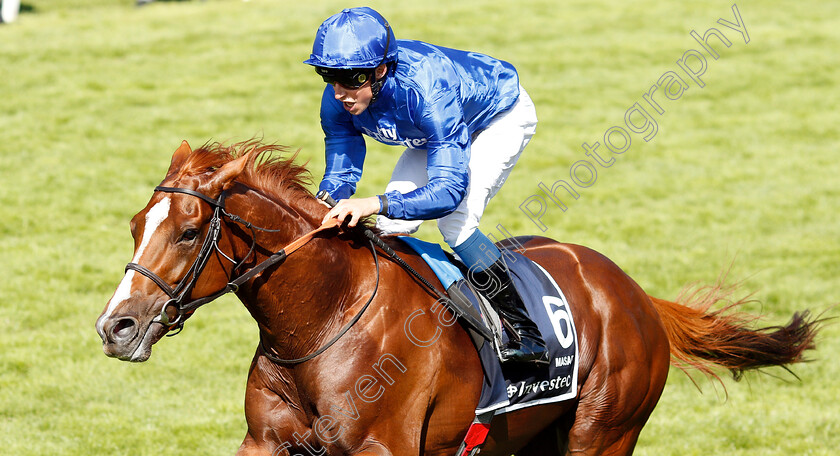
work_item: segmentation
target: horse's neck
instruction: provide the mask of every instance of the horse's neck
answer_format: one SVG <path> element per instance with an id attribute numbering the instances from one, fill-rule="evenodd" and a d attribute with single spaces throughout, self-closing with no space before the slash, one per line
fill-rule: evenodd
<path id="1" fill-rule="evenodd" d="M 317 237 L 276 266 L 268 269 L 237 294 L 258 324 L 265 343 L 275 350 L 279 356 L 292 358 L 302 356 L 312 351 L 330 335 L 332 328 L 341 319 L 333 317 L 356 300 L 359 290 L 354 285 L 359 279 L 356 274 L 360 257 L 347 243 L 328 232 L 322 237 Z M 241 212 L 243 218 L 255 225 L 281 231 L 275 233 L 257 232 L 256 262 L 262 261 L 268 256 L 317 227 L 328 209 L 308 194 L 291 204 L 274 201 L 262 195 L 246 195 L 229 204 L 230 213 Z M 250 233 L 238 240 L 236 250 L 240 260 L 250 250 Z"/>

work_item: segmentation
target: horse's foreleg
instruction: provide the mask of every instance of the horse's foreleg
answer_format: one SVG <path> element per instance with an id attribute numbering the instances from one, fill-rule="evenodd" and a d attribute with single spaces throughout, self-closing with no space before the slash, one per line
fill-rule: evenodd
<path id="1" fill-rule="evenodd" d="M 236 455 L 241 456 L 251 455 L 268 456 L 288 456 L 292 454 L 324 454 L 320 444 L 305 420 L 299 404 L 293 404 L 283 399 L 298 396 L 290 381 L 278 382 L 278 386 L 271 388 L 268 379 L 280 377 L 284 372 L 277 370 L 272 370 L 267 373 L 262 369 L 277 369 L 271 362 L 261 358 L 257 355 L 249 373 L 245 395 L 245 414 L 248 430 L 245 438 Z M 283 397 L 276 390 L 281 389 Z"/>
<path id="2" fill-rule="evenodd" d="M 276 455 L 272 455 L 270 451 L 264 448 L 260 447 L 248 432 L 242 444 L 236 454 L 236 456 L 278 456 Z"/>
<path id="3" fill-rule="evenodd" d="M 382 444 L 378 442 L 372 441 L 368 441 L 362 448 L 359 452 L 353 454 L 356 456 L 393 456 L 394 454 L 392 451 Z"/>

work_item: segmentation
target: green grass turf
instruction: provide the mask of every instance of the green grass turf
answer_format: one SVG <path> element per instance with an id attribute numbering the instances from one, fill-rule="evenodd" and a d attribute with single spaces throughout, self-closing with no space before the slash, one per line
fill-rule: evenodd
<path id="1" fill-rule="evenodd" d="M 319 22 L 348 4 L 342 2 L 230 1 L 159 2 L 138 9 L 128 0 L 26 0 L 18 22 L 0 26 L 0 396 L 0 455 L 194 455 L 234 453 L 246 431 L 242 407 L 246 372 L 257 340 L 256 328 L 241 304 L 229 297 L 202 308 L 179 337 L 159 342 L 149 362 L 135 366 L 104 357 L 93 324 L 121 277 L 133 250 L 127 220 L 145 205 L 182 138 L 197 146 L 209 140 L 235 141 L 257 136 L 299 148 L 316 176 L 323 170 L 322 137 L 317 118 L 321 82 L 304 61 Z M 733 21 L 730 2 L 466 1 L 384 2 L 369 2 L 389 19 L 398 36 L 489 53 L 514 63 L 539 110 L 539 131 L 502 191 L 488 208 L 483 225 L 489 232 L 500 222 L 513 234 L 538 234 L 593 247 L 613 259 L 653 295 L 672 299 L 689 282 L 712 283 L 723 269 L 758 300 L 747 309 L 765 314 L 764 324 L 783 324 L 794 311 L 810 308 L 820 313 L 838 302 L 840 167 L 837 163 L 840 6 L 830 2 L 738 1 L 751 42 L 717 23 L 718 17 Z M 801 382 L 779 369 L 726 384 L 726 390 L 701 378 L 702 395 L 682 373 L 673 369 L 662 399 L 641 436 L 637 455 L 832 455 L 838 447 L 838 330 L 835 324 L 824 329 L 812 362 L 794 368 Z M 567 212 L 548 206 L 543 234 L 518 207 L 540 188 L 569 177 L 570 166 L 586 157 L 580 144 L 600 140 L 666 71 L 680 71 L 676 63 L 687 49 L 701 49 L 688 33 L 710 28 L 717 27 L 733 42 L 729 49 L 718 44 L 719 60 L 709 60 L 702 89 L 692 82 L 678 101 L 661 101 L 666 113 L 655 116 L 659 131 L 649 143 L 632 133 L 632 146 L 574 199 L 566 198 Z M 381 191 L 401 150 L 372 144 L 359 195 L 372 195 Z M 424 239 L 441 240 L 430 222 L 420 230 Z"/>

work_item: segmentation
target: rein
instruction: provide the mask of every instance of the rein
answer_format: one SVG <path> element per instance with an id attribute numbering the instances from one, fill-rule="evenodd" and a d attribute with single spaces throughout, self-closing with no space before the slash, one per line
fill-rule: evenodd
<path id="1" fill-rule="evenodd" d="M 341 222 L 336 219 L 331 219 L 317 228 L 296 239 L 248 271 L 229 281 L 224 288 L 207 296 L 184 303 L 197 281 L 214 251 L 218 253 L 233 264 L 231 275 L 252 255 L 256 247 L 256 230 L 267 232 L 277 232 L 281 231 L 258 227 L 225 210 L 225 192 L 221 194 L 218 199 L 213 199 L 197 191 L 182 188 L 158 186 L 153 190 L 162 192 L 187 194 L 203 200 L 213 207 L 213 214 L 207 234 L 196 259 L 181 281 L 173 288 L 159 276 L 147 268 L 136 263 L 127 263 L 126 271 L 133 270 L 148 278 L 171 298 L 163 306 L 160 314 L 153 321 L 167 327 L 169 331 L 176 331 L 171 336 L 177 335 L 183 328 L 186 318 L 194 312 L 197 308 L 231 292 L 237 292 L 240 286 L 274 265 L 283 262 L 287 256 L 304 246 L 319 233 L 339 226 Z M 218 244 L 221 231 L 221 221 L 223 217 L 247 227 L 252 231 L 252 242 L 248 253 L 239 263 L 222 251 Z M 378 257 L 374 243 L 370 242 L 376 268 L 376 283 L 373 293 L 357 315 L 340 330 L 337 335 L 316 351 L 304 357 L 295 359 L 282 359 L 270 353 L 265 347 L 261 337 L 259 347 L 264 355 L 274 362 L 280 364 L 293 364 L 305 362 L 324 352 L 349 330 L 361 317 L 375 297 L 379 286 L 380 272 Z M 175 318 L 170 318 L 168 311 L 171 306 L 176 312 Z"/>

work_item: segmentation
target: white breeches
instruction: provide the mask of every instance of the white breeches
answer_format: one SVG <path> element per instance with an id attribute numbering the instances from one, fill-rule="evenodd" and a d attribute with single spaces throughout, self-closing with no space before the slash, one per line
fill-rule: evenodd
<path id="1" fill-rule="evenodd" d="M 504 183 L 536 130 L 537 119 L 534 104 L 525 90 L 520 85 L 520 96 L 510 109 L 496 116 L 488 126 L 472 138 L 469 166 L 469 183 L 466 195 L 454 212 L 437 220 L 439 229 L 446 243 L 452 247 L 462 244 L 478 227 L 480 220 L 487 205 Z M 384 192 L 396 191 L 406 193 L 428 184 L 426 150 L 408 148 L 399 159 Z M 423 220 L 400 220 L 377 216 L 377 227 L 386 234 L 403 233 L 416 232 Z"/>

